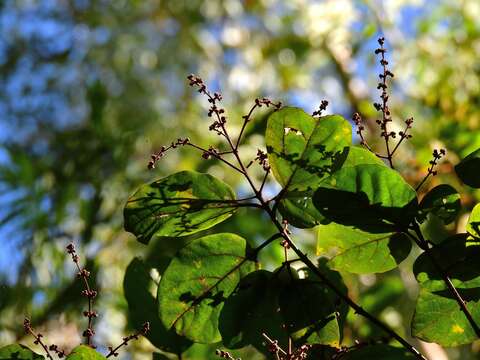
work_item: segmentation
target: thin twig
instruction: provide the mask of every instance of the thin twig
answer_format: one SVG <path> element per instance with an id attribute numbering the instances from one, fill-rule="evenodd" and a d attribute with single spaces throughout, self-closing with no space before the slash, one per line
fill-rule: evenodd
<path id="1" fill-rule="evenodd" d="M 79 259 L 74 246 L 71 242 L 67 247 L 67 251 L 71 256 L 74 263 L 78 271 L 77 276 L 82 278 L 85 288 L 82 292 L 83 296 L 87 297 L 88 301 L 88 311 L 84 311 L 83 315 L 88 318 L 88 324 L 87 328 L 83 333 L 83 335 L 86 339 L 86 344 L 90 346 L 92 345 L 92 338 L 95 333 L 93 326 L 93 318 L 98 317 L 97 313 L 93 309 L 93 300 L 97 295 L 97 291 L 92 289 L 89 284 L 88 279 L 91 273 L 85 269 L 81 269 L 79 265 Z"/>
<path id="2" fill-rule="evenodd" d="M 137 340 L 141 334 L 142 335 L 145 336 L 149 331 L 150 330 L 150 326 L 149 322 L 145 322 L 142 326 L 142 329 L 136 332 L 136 333 L 123 338 L 122 341 L 119 345 L 114 348 L 110 346 L 108 347 L 109 351 L 109 352 L 106 356 L 107 359 L 111 356 L 117 357 L 119 354 L 118 355 L 118 350 L 122 347 L 127 345 L 129 341 L 133 340 Z"/>
<path id="3" fill-rule="evenodd" d="M 43 343 L 41 339 L 43 335 L 39 333 L 37 334 L 34 332 L 31 326 L 31 322 L 28 318 L 24 318 L 24 328 L 26 333 L 31 334 L 34 338 L 34 344 L 38 345 L 39 343 L 45 352 L 48 359 L 53 360 L 53 358 L 50 353 L 47 346 Z"/>
<path id="4" fill-rule="evenodd" d="M 416 186 L 415 191 L 417 192 L 430 176 L 436 176 L 438 172 L 434 170 L 435 166 L 439 163 L 438 162 L 446 153 L 445 149 L 439 149 L 441 150 L 434 149 L 432 153 L 433 159 L 429 161 L 430 165 L 427 173 L 420 183 Z"/>

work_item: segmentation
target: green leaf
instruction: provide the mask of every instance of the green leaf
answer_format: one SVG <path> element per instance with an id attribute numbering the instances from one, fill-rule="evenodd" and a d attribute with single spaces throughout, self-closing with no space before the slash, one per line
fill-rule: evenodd
<path id="1" fill-rule="evenodd" d="M 446 184 L 437 186 L 429 191 L 422 200 L 419 205 L 419 212 L 417 219 L 422 222 L 426 220 L 428 213 L 433 214 L 442 220 L 444 224 L 448 224 L 455 220 L 461 208 L 460 196 L 454 188 Z"/>
<path id="2" fill-rule="evenodd" d="M 351 126 L 345 119 L 338 115 L 325 116 L 318 119 L 309 115 L 299 108 L 286 107 L 273 113 L 268 119 L 266 133 L 266 140 L 269 162 L 275 177 L 284 188 L 294 187 L 298 190 L 305 190 L 319 182 L 323 176 L 331 173 L 341 166 L 345 159 L 347 149 L 351 142 Z"/>
<path id="3" fill-rule="evenodd" d="M 152 294 L 152 290 L 157 291 L 157 287 L 150 275 L 152 267 L 147 265 L 141 258 L 134 258 L 128 266 L 126 270 L 123 285 L 124 293 L 128 306 L 128 318 L 130 326 L 135 329 L 140 329 L 145 322 L 149 320 L 151 329 L 145 336 L 154 346 L 163 351 L 179 354 L 186 350 L 192 343 L 188 340 L 179 336 L 171 329 L 165 328 L 158 315 L 158 308 L 155 297 Z"/>
<path id="4" fill-rule="evenodd" d="M 222 233 L 224 234 L 209 235 L 193 241 L 180 251 L 167 268 L 161 279 L 158 291 L 158 297 L 160 317 L 164 325 L 168 328 L 173 327 L 178 334 L 199 343 L 213 343 L 219 341 L 221 337 L 218 329 L 218 318 L 225 301 L 235 289 L 241 278 L 255 269 L 255 263 L 249 259 L 246 240 L 234 234 Z"/>
<path id="5" fill-rule="evenodd" d="M 301 191 L 291 190 L 283 195 L 278 204 L 278 209 L 283 218 L 287 220 L 289 224 L 298 228 L 310 228 L 319 224 L 324 218 L 320 212 L 313 206 L 312 198 L 314 190 Z"/>
<path id="6" fill-rule="evenodd" d="M 296 344 L 316 344 L 329 345 L 337 348 L 341 342 L 343 322 L 348 310 L 348 306 L 343 306 L 338 296 L 328 288 L 308 269 L 305 268 L 300 270 L 305 274 L 305 279 L 294 279 L 282 287 L 279 297 L 280 310 L 289 333 L 290 337 L 294 340 Z M 328 277 L 339 277 L 338 273 L 323 267 L 321 272 L 330 276 Z M 346 288 L 341 279 L 335 279 L 338 287 L 346 292 Z"/>
<path id="7" fill-rule="evenodd" d="M 314 195 L 313 202 L 317 208 L 327 219 L 341 224 L 354 226 L 372 232 L 380 232 L 395 231 L 400 226 L 407 226 L 414 215 L 417 205 L 416 192 L 403 179 L 397 172 L 383 165 L 368 164 L 344 167 L 321 183 Z"/>
<path id="8" fill-rule="evenodd" d="M 237 289 L 227 301 L 220 317 L 220 328 L 224 345 L 230 348 L 238 348 L 253 344 L 259 350 L 265 350 L 262 333 L 266 333 L 272 338 L 278 340 L 280 344 L 287 343 L 289 335 L 296 344 L 321 344 L 338 346 L 341 339 L 341 328 L 349 307 L 341 303 L 336 295 L 323 285 L 316 276 L 307 269 L 300 269 L 304 273 L 305 279 L 299 279 L 296 270 L 283 266 L 272 273 L 264 270 L 260 270 L 250 274 L 242 280 Z M 322 267 L 322 272 L 332 280 L 342 291 L 347 291 L 338 273 Z"/>
<path id="9" fill-rule="evenodd" d="M 133 233 L 141 243 L 148 243 L 153 236 L 172 237 L 185 236 L 211 227 L 223 221 L 232 215 L 236 209 L 232 203 L 236 196 L 228 185 L 208 174 L 204 174 L 191 171 L 182 171 L 139 188 L 129 199 L 124 209 L 125 230 Z"/>
<path id="10" fill-rule="evenodd" d="M 23 345 L 19 344 L 11 344 L 0 348 L 0 360 L 10 360 L 14 359 L 25 360 L 37 360 L 44 359 L 44 356 L 41 355 L 34 352 L 27 347 Z"/>
<path id="11" fill-rule="evenodd" d="M 478 338 L 457 302 L 436 270 L 426 253 L 422 253 L 415 262 L 413 270 L 420 287 L 420 291 L 417 301 L 414 316 L 412 322 L 412 335 L 429 342 L 435 342 L 443 346 L 456 346 L 473 342 Z M 462 298 L 466 301 L 466 305 L 476 322 L 480 324 L 480 270 L 478 266 L 480 262 L 480 247 L 478 243 L 469 241 L 466 233 L 453 236 L 431 249 L 430 252 L 447 272 Z"/>
<path id="12" fill-rule="evenodd" d="M 302 191 L 289 190 L 280 200 L 278 209 L 284 218 L 292 225 L 299 228 L 310 228 L 319 224 L 324 220 L 324 216 L 319 212 L 313 204 L 312 199 L 315 189 L 312 190 Z M 371 164 L 384 165 L 384 162 L 371 152 L 357 146 L 350 146 L 348 149 L 348 155 L 342 167 L 350 166 L 354 166 L 362 164 Z"/>
<path id="13" fill-rule="evenodd" d="M 369 273 L 380 273 L 390 270 L 394 268 L 407 257 L 411 249 L 411 242 L 405 234 L 396 232 L 374 233 L 369 233 L 355 227 L 342 225 L 334 223 L 318 226 L 317 255 L 330 255 L 329 266 L 336 270 L 362 274 Z"/>
<path id="14" fill-rule="evenodd" d="M 469 217 L 468 222 L 466 226 L 466 231 L 472 236 L 476 238 L 480 238 L 480 204 L 476 204 L 472 211 Z"/>
<path id="15" fill-rule="evenodd" d="M 480 188 L 480 175 L 479 171 L 480 167 L 480 149 L 478 149 L 471 153 L 463 159 L 460 163 L 455 166 L 455 170 L 460 179 L 467 185 L 476 188 Z"/>
<path id="16" fill-rule="evenodd" d="M 274 278 L 271 272 L 264 270 L 258 270 L 246 276 L 240 283 L 237 289 L 227 300 L 220 316 L 220 330 L 223 344 L 228 348 L 233 349 L 241 348 L 248 345 L 252 345 L 261 351 L 265 351 L 264 340 L 262 333 L 267 333 L 269 337 L 274 338 L 281 343 L 285 343 L 289 340 L 287 334 L 283 329 L 283 320 L 278 308 L 278 295 L 279 289 L 277 283 L 273 284 Z"/>
<path id="17" fill-rule="evenodd" d="M 385 166 L 384 162 L 372 152 L 362 147 L 356 146 L 350 146 L 347 157 L 342 167 L 362 165 L 371 164 L 381 165 Z"/>
<path id="18" fill-rule="evenodd" d="M 72 351 L 66 358 L 66 360 L 102 360 L 106 359 L 106 357 L 99 353 L 97 351 L 86 345 L 81 345 L 76 347 L 72 350 Z"/>
<path id="19" fill-rule="evenodd" d="M 311 202 L 312 193 L 323 178 L 340 168 L 346 157 L 348 148 L 351 143 L 351 125 L 340 116 L 336 115 L 325 116 L 318 119 L 308 115 L 302 109 L 287 107 L 273 113 L 268 120 L 266 132 L 266 140 L 268 156 L 272 171 L 275 177 L 283 187 L 283 195 L 278 208 L 282 214 L 292 225 L 302 228 L 312 227 L 318 223 L 320 215 Z"/>
<path id="20" fill-rule="evenodd" d="M 170 358 L 165 355 L 164 355 L 160 353 L 153 353 L 152 356 L 152 360 L 170 360 Z"/>
<path id="21" fill-rule="evenodd" d="M 405 349 L 391 346 L 384 344 L 377 344 L 375 345 L 371 345 L 363 346 L 353 350 L 349 351 L 343 356 L 340 358 L 343 360 L 368 360 L 373 359 L 392 360 L 396 360 L 415 359 L 414 355 Z"/>

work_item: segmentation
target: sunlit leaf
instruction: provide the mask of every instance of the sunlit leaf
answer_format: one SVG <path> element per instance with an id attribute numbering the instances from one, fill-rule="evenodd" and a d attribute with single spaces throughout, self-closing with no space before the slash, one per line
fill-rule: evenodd
<path id="1" fill-rule="evenodd" d="M 329 266 L 340 271 L 346 271 L 354 273 L 378 273 L 387 271 L 394 268 L 407 257 L 411 249 L 411 243 L 405 234 L 396 232 L 374 233 L 367 232 L 352 226 L 346 226 L 331 222 L 333 223 L 318 226 L 317 255 L 324 255 L 330 257 Z"/>
<path id="2" fill-rule="evenodd" d="M 86 345 L 81 345 L 76 347 L 72 350 L 72 352 L 65 358 L 68 360 L 102 360 L 106 359 L 106 357 L 99 353 L 94 349 Z"/>
<path id="3" fill-rule="evenodd" d="M 249 259 L 247 244 L 245 239 L 233 234 L 223 233 L 224 234 L 209 235 L 193 241 L 180 251 L 167 268 L 161 279 L 157 296 L 161 321 L 168 328 L 173 327 L 178 334 L 199 343 L 213 343 L 219 341 L 221 337 L 218 328 L 218 319 L 225 301 L 235 289 L 242 277 L 255 269 L 255 262 Z"/>
<path id="4" fill-rule="evenodd" d="M 269 161 L 275 177 L 283 187 L 283 199 L 280 204 L 279 209 L 284 217 L 293 225 L 302 228 L 311 227 L 317 224 L 319 220 L 319 214 L 312 205 L 311 200 L 312 193 L 323 178 L 340 168 L 347 155 L 348 147 L 351 143 L 351 125 L 339 115 L 333 115 L 325 116 L 318 119 L 308 115 L 302 109 L 287 107 L 273 113 L 269 118 L 265 136 Z"/>
<path id="5" fill-rule="evenodd" d="M 231 216 L 235 210 L 232 203 L 235 198 L 234 192 L 228 185 L 208 174 L 204 174 L 191 171 L 182 171 L 141 187 L 130 197 L 124 209 L 125 229 L 135 234 L 140 242 L 148 243 L 153 236 L 164 236 L 168 237 L 185 236 L 209 228 Z"/>

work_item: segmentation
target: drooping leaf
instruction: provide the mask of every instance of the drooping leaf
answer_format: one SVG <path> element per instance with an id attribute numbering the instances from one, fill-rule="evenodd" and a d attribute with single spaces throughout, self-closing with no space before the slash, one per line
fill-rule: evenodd
<path id="1" fill-rule="evenodd" d="M 218 318 L 225 301 L 235 289 L 241 278 L 255 269 L 255 262 L 249 259 L 246 240 L 234 234 L 222 233 L 224 234 L 209 235 L 193 241 L 180 251 L 167 268 L 161 279 L 158 289 L 158 298 L 160 317 L 163 323 L 168 328 L 173 327 L 178 334 L 199 343 L 211 343 L 219 341 L 221 337 L 218 328 Z"/>
<path id="2" fill-rule="evenodd" d="M 471 153 L 463 159 L 460 163 L 455 166 L 455 170 L 460 179 L 466 184 L 472 187 L 476 188 L 480 188 L 480 171 L 479 173 L 480 165 L 480 149 L 478 149 Z"/>
<path id="3" fill-rule="evenodd" d="M 8 360 L 14 359 L 23 360 L 43 360 L 44 356 L 41 355 L 34 352 L 27 347 L 23 345 L 19 344 L 9 344 L 11 345 L 4 346 L 0 348 L 0 360 Z"/>
<path id="4" fill-rule="evenodd" d="M 352 226 L 346 226 L 331 222 L 333 223 L 318 226 L 317 255 L 323 255 L 330 256 L 329 265 L 332 269 L 362 274 L 369 273 L 380 273 L 390 270 L 394 268 L 407 257 L 411 249 L 411 243 L 405 234 L 396 232 L 374 233 L 367 232 Z"/>
<path id="5" fill-rule="evenodd" d="M 234 192 L 228 185 L 208 174 L 204 174 L 191 171 L 182 171 L 141 187 L 129 198 L 124 210 L 125 229 L 136 235 L 138 240 L 143 243 L 148 243 L 153 236 L 177 237 L 192 234 L 209 228 L 223 221 L 232 215 L 235 210 L 232 202 L 235 198 Z"/>
<path id="6" fill-rule="evenodd" d="M 320 224 L 324 217 L 316 208 L 313 204 L 312 198 L 316 188 L 302 191 L 298 190 L 291 190 L 285 193 L 280 200 L 278 209 L 282 215 L 290 224 L 299 228 L 309 228 Z M 356 146 L 350 146 L 348 149 L 348 154 L 342 167 L 350 166 L 354 166 L 362 164 L 371 164 L 384 165 L 382 161 L 379 158 L 369 151 Z"/>
<path id="7" fill-rule="evenodd" d="M 380 232 L 395 231 L 399 225 L 404 226 L 410 222 L 415 213 L 417 205 L 416 192 L 403 179 L 397 172 L 385 166 L 372 164 L 361 165 L 344 167 L 322 182 L 314 195 L 313 202 L 319 211 L 329 220 L 345 225 L 351 225 L 370 232 Z"/>
<path id="8" fill-rule="evenodd" d="M 273 174 L 283 187 L 283 195 L 278 207 L 282 215 L 292 225 L 303 228 L 312 227 L 319 222 L 319 212 L 312 206 L 311 199 L 314 190 L 322 179 L 340 168 L 347 155 L 348 147 L 351 143 L 351 125 L 340 116 L 336 115 L 325 116 L 318 119 L 307 114 L 302 109 L 286 107 L 272 114 L 268 120 L 266 134 L 267 151 Z"/>
<path id="9" fill-rule="evenodd" d="M 283 320 L 278 308 L 278 297 L 279 289 L 277 283 L 273 284 L 273 273 L 265 270 L 258 270 L 246 276 L 240 283 L 237 289 L 227 300 L 220 316 L 220 330 L 223 344 L 228 348 L 234 349 L 241 348 L 248 345 L 252 345 L 261 351 L 265 351 L 264 340 L 262 333 L 266 333 L 269 337 L 274 338 L 282 344 L 289 340 L 286 332 L 283 327 Z"/>
<path id="10" fill-rule="evenodd" d="M 350 360 L 367 360 L 371 359 L 394 360 L 398 360 L 415 359 L 414 355 L 405 349 L 384 344 L 378 344 L 374 345 L 369 345 L 363 346 L 353 350 L 349 351 L 341 357 L 341 359 Z"/>
<path id="11" fill-rule="evenodd" d="M 66 360 L 104 360 L 107 358 L 106 357 L 99 353 L 94 349 L 86 345 L 80 345 L 76 347 L 72 350 L 72 351 L 66 358 Z"/>
<path id="12" fill-rule="evenodd" d="M 480 204 L 476 204 L 472 211 L 469 217 L 468 222 L 466 226 L 466 231 L 472 236 L 478 239 L 480 239 Z"/>
<path id="13" fill-rule="evenodd" d="M 426 219 L 428 214 L 433 214 L 442 220 L 444 224 L 448 224 L 455 220 L 461 208 L 460 196 L 454 188 L 446 184 L 437 186 L 429 191 L 422 200 L 419 205 L 419 212 L 417 219 L 422 222 Z"/>
<path id="14" fill-rule="evenodd" d="M 154 346 L 163 351 L 179 354 L 186 350 L 192 343 L 188 340 L 177 335 L 174 330 L 165 328 L 158 315 L 158 308 L 155 297 L 151 293 L 152 287 L 156 290 L 157 287 L 150 275 L 151 268 L 141 258 L 134 258 L 128 266 L 126 270 L 123 285 L 125 298 L 128 304 L 128 319 L 131 327 L 135 329 L 140 329 L 147 320 L 150 324 L 150 330 L 145 336 Z"/>
<path id="15" fill-rule="evenodd" d="M 412 335 L 429 342 L 435 342 L 443 346 L 456 346 L 473 342 L 478 338 L 454 297 L 427 255 L 423 253 L 415 262 L 413 271 L 420 286 L 420 291 L 417 301 L 414 316 L 412 322 Z M 459 234 L 451 237 L 429 251 L 448 275 L 462 297 L 466 301 L 466 305 L 476 322 L 480 324 L 480 270 L 478 266 L 480 262 L 480 246 L 477 241 L 470 241 L 467 234 Z"/>

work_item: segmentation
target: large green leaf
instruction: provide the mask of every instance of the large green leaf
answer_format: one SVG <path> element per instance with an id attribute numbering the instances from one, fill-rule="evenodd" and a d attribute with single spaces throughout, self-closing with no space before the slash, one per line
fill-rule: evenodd
<path id="1" fill-rule="evenodd" d="M 344 162 L 348 147 L 351 143 L 351 126 L 345 119 L 338 115 L 325 116 L 317 119 L 309 115 L 299 108 L 286 107 L 273 113 L 268 119 L 266 133 L 266 142 L 269 160 L 274 176 L 282 186 L 288 188 L 292 187 L 301 190 L 306 190 L 319 182 L 322 177 L 335 171 Z"/>
<path id="2" fill-rule="evenodd" d="M 473 342 L 478 338 L 454 297 L 448 289 L 445 283 L 433 265 L 426 253 L 419 256 L 414 265 L 414 271 L 416 278 L 420 285 L 420 291 L 417 301 L 414 316 L 412 322 L 412 335 L 429 342 L 435 342 L 444 346 L 456 346 Z M 480 324 L 480 269 L 478 265 L 480 261 L 480 245 L 476 242 L 468 241 L 468 234 L 458 234 L 450 238 L 433 248 L 430 252 L 451 278 L 454 285 L 464 300 L 475 321 Z"/>
<path id="3" fill-rule="evenodd" d="M 476 188 L 480 188 L 480 171 L 479 173 L 480 165 L 480 149 L 478 149 L 471 153 L 463 159 L 460 163 L 455 166 L 455 170 L 460 179 L 466 184 L 472 187 Z"/>
<path id="4" fill-rule="evenodd" d="M 341 340 L 341 329 L 348 307 L 341 303 L 336 295 L 323 285 L 318 278 L 307 269 L 301 269 L 305 278 L 299 279 L 295 269 L 284 267 L 272 273 L 264 270 L 257 271 L 244 278 L 237 289 L 227 301 L 221 315 L 220 321 L 220 327 L 223 343 L 229 348 L 238 348 L 248 345 L 253 345 L 259 349 L 264 351 L 262 332 L 267 333 L 271 338 L 275 338 L 281 344 L 287 344 L 289 335 L 297 345 L 306 343 L 338 346 Z M 322 272 L 346 292 L 346 288 L 341 280 L 339 274 L 325 268 L 322 264 Z"/>
<path id="5" fill-rule="evenodd" d="M 23 360 L 40 360 L 45 358 L 41 355 L 34 352 L 27 347 L 23 345 L 19 344 L 11 344 L 0 348 L 0 360 L 10 360 L 14 359 Z"/>
<path id="6" fill-rule="evenodd" d="M 173 329 L 166 329 L 159 317 L 158 312 L 158 308 L 155 297 L 152 294 L 152 290 L 157 290 L 157 286 L 151 278 L 150 273 L 152 267 L 147 265 L 141 258 L 134 258 L 128 266 L 126 270 L 123 285 L 124 293 L 128 306 L 128 319 L 131 327 L 139 330 L 144 322 L 149 321 L 151 330 L 145 336 L 154 346 L 163 351 L 179 354 L 186 350 L 192 344 L 191 341 L 177 335 Z"/>
<path id="7" fill-rule="evenodd" d="M 277 282 L 273 283 L 273 274 L 265 270 L 258 270 L 245 277 L 240 283 L 236 290 L 227 300 L 220 316 L 220 330 L 223 344 L 227 347 L 233 349 L 241 348 L 248 345 L 252 345 L 261 351 L 265 351 L 264 341 L 262 333 L 265 333 L 272 338 L 277 339 L 281 345 L 288 341 L 288 337 L 283 325 L 283 320 L 278 308 L 278 294 L 279 290 Z"/>
<path id="8" fill-rule="evenodd" d="M 330 256 L 329 265 L 333 269 L 355 273 L 378 273 L 387 271 L 394 268 L 407 257 L 411 249 L 411 243 L 405 234 L 396 232 L 374 233 L 365 232 L 355 227 L 342 225 L 335 223 L 318 226 L 317 255 L 325 255 Z"/>
<path id="9" fill-rule="evenodd" d="M 362 147 L 356 146 L 350 146 L 347 157 L 345 161 L 342 166 L 342 167 L 362 165 L 371 164 L 381 165 L 385 166 L 384 162 L 372 152 Z"/>
<path id="10" fill-rule="evenodd" d="M 422 200 L 419 205 L 419 213 L 416 218 L 422 222 L 426 219 L 428 214 L 433 214 L 442 220 L 444 224 L 448 224 L 455 220 L 461 208 L 460 196 L 454 188 L 446 184 L 442 184 L 437 186 L 429 191 Z"/>
<path id="11" fill-rule="evenodd" d="M 81 345 L 76 347 L 72 350 L 72 351 L 66 358 L 66 360 L 104 360 L 107 358 L 106 357 L 99 353 L 94 349 L 86 345 Z"/>
<path id="12" fill-rule="evenodd" d="M 266 133 L 266 141 L 268 156 L 274 176 L 283 187 L 283 195 L 279 205 L 279 209 L 283 217 L 289 221 L 292 225 L 303 228 L 311 227 L 318 223 L 318 213 L 311 203 L 312 194 L 316 187 L 323 178 L 340 168 L 346 157 L 348 148 L 351 143 L 351 125 L 339 115 L 332 115 L 319 118 L 314 118 L 298 108 L 287 107 L 273 113 L 268 119 Z"/>
<path id="13" fill-rule="evenodd" d="M 309 228 L 318 225 L 324 218 L 320 212 L 316 208 L 313 204 L 312 198 L 316 188 L 314 187 L 309 190 L 291 190 L 286 192 L 282 197 L 279 203 L 279 210 L 283 217 L 292 225 L 301 228 Z M 348 155 L 342 167 L 364 164 L 372 164 L 383 165 L 383 162 L 371 152 L 362 148 L 355 146 L 350 146 L 348 149 Z"/>
<path id="14" fill-rule="evenodd" d="M 478 239 L 480 239 L 480 204 L 477 204 L 472 210 L 472 211 L 469 217 L 468 222 L 466 226 L 466 231 L 472 236 Z"/>
<path id="15" fill-rule="evenodd" d="M 317 208 L 327 219 L 341 224 L 354 226 L 372 232 L 380 232 L 395 231 L 400 227 L 409 224 L 415 213 L 417 205 L 416 192 L 403 179 L 397 172 L 383 165 L 368 164 L 344 167 L 322 182 L 314 195 L 313 202 Z"/>
<path id="16" fill-rule="evenodd" d="M 167 329 L 173 327 L 178 334 L 199 343 L 211 343 L 219 341 L 221 337 L 218 328 L 218 318 L 225 301 L 235 289 L 241 278 L 255 269 L 255 262 L 249 259 L 246 240 L 234 234 L 222 233 L 224 234 L 209 235 L 193 241 L 180 251 L 167 268 L 161 279 L 158 289 L 158 298 L 160 317 Z"/>
<path id="17" fill-rule="evenodd" d="M 346 315 L 348 311 L 348 306 L 339 300 L 337 295 L 322 283 L 315 274 L 311 272 L 307 267 L 300 270 L 304 274 L 304 279 L 293 279 L 282 287 L 279 297 L 279 301 L 280 309 L 290 336 L 298 346 L 303 343 L 329 345 L 335 347 L 340 345 L 342 337 L 342 330 Z M 322 263 L 319 265 L 323 274 L 329 278 L 341 290 L 346 293 L 347 289 L 338 273 L 329 269 Z"/>
<path id="18" fill-rule="evenodd" d="M 191 171 L 182 171 L 141 187 L 129 198 L 124 210 L 125 229 L 136 235 L 138 240 L 143 243 L 148 243 L 154 235 L 173 237 L 183 236 L 207 229 L 223 221 L 232 215 L 235 210 L 231 203 L 235 198 L 234 192 L 228 185 L 208 174 L 204 174 Z"/>
<path id="19" fill-rule="evenodd" d="M 411 353 L 405 349 L 391 346 L 384 344 L 378 344 L 374 345 L 365 345 L 347 352 L 345 355 L 341 356 L 341 360 L 371 360 L 375 359 L 390 360 L 398 360 L 415 359 L 416 357 Z"/>

